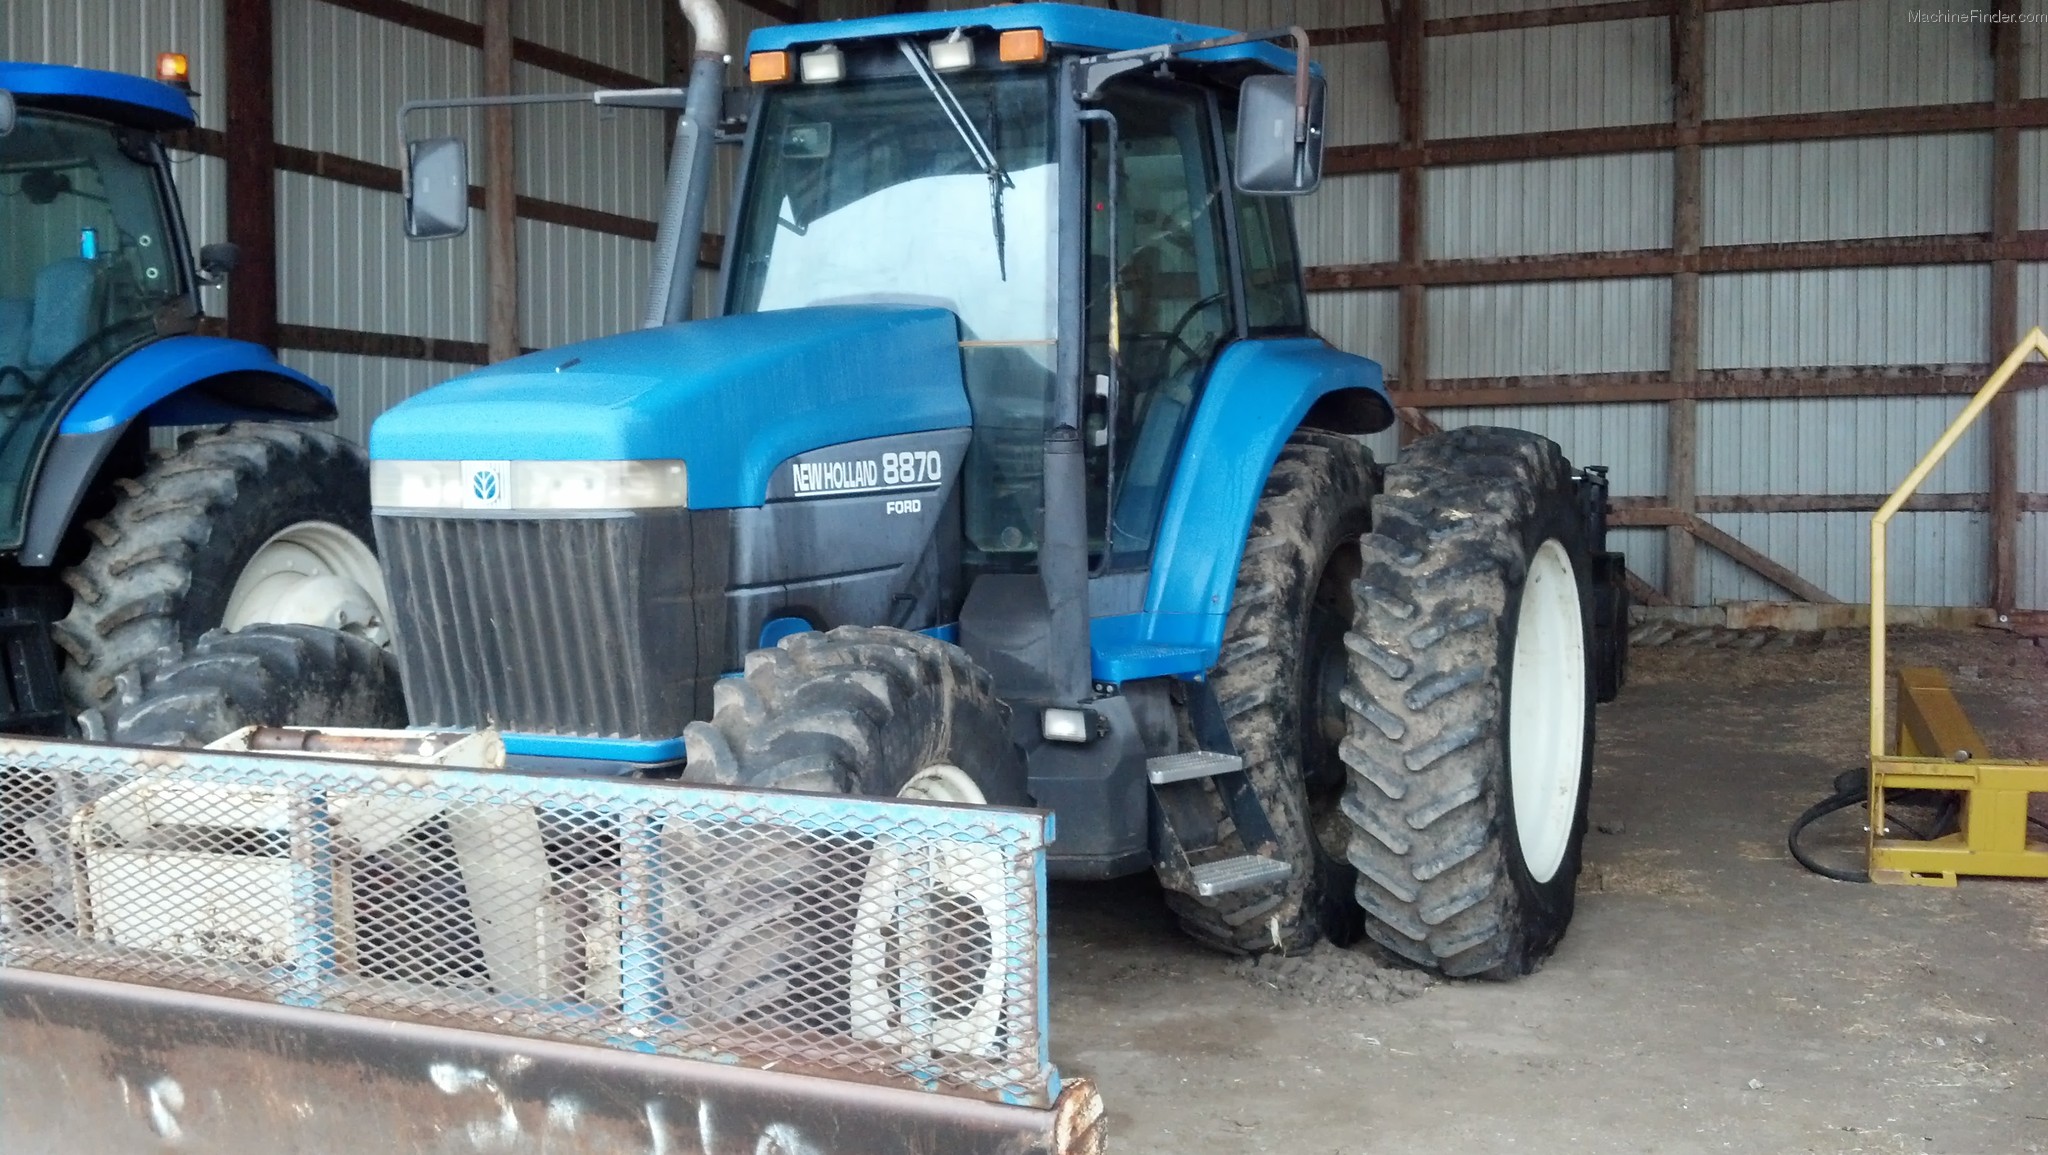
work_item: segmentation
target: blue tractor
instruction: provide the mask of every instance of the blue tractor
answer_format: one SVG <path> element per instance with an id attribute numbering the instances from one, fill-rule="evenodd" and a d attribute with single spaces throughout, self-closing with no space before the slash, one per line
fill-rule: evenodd
<path id="1" fill-rule="evenodd" d="M 59 734 L 82 712 L 90 732 L 148 666 L 183 652 L 211 629 L 294 622 L 382 640 L 385 596 L 368 512 L 368 460 L 361 450 L 307 424 L 336 416 L 332 393 L 253 343 L 202 334 L 201 286 L 220 283 L 235 262 L 234 247 L 215 243 L 194 253 L 186 238 L 162 135 L 194 126 L 189 91 L 159 80 L 49 64 L 0 62 L 0 551 L 0 598 L 10 671 L 0 730 Z M 152 431 L 185 428 L 174 451 L 151 454 Z M 166 54 L 171 76 L 182 76 L 183 57 Z"/>
<path id="2" fill-rule="evenodd" d="M 1456 975 L 1526 974 L 1556 944 L 1570 919 L 1586 818 L 1595 700 L 1620 681 L 1621 559 L 1606 550 L 1602 473 L 1572 468 L 1552 441 L 1520 431 L 1474 427 L 1420 439 L 1383 467 L 1360 441 L 1395 419 L 1378 363 L 1336 349 L 1312 331 L 1288 198 L 1314 189 L 1321 169 L 1323 92 L 1299 30 L 1247 35 L 1109 10 L 1036 3 L 766 28 L 751 34 L 744 116 L 721 116 L 724 39 L 714 4 L 690 0 L 699 49 L 690 89 L 515 98 L 682 109 L 646 328 L 521 357 L 447 382 L 386 412 L 371 433 L 372 496 L 407 711 L 351 715 L 343 700 L 368 651 L 331 638 L 323 660 L 302 631 L 286 667 L 328 689 L 307 718 L 261 713 L 258 694 L 203 656 L 165 670 L 119 722 L 124 741 L 189 744 L 249 722 L 497 729 L 526 770 L 1048 808 L 1057 815 L 1052 874 L 1094 880 L 1154 870 L 1186 931 L 1225 952 L 1297 951 L 1362 931 L 1403 958 Z M 802 900 L 776 890 L 702 894 L 690 919 L 711 958 L 804 958 Z M 409 141 L 408 231 L 419 238 L 460 232 L 469 215 L 462 143 Z M 714 138 L 738 143 L 744 160 L 710 317 L 686 321 Z M 776 998 L 760 967 L 709 968 L 722 1006 Z"/>

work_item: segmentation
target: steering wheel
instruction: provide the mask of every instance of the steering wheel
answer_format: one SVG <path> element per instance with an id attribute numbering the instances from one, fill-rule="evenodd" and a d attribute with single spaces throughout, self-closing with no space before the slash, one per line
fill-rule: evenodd
<path id="1" fill-rule="evenodd" d="M 1160 332 L 1133 333 L 1133 340 L 1156 340 L 1184 354 L 1190 362 L 1200 360 L 1200 355 L 1185 339 L 1185 330 L 1202 312 L 1227 298 L 1228 290 L 1222 290 L 1204 297 L 1191 304 L 1168 330 Z"/>

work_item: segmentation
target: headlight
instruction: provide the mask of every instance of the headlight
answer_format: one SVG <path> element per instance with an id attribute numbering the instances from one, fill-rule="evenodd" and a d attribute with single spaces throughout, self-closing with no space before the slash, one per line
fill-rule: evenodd
<path id="1" fill-rule="evenodd" d="M 527 511 L 533 512 L 681 508 L 687 507 L 687 470 L 683 461 L 372 461 L 371 500 L 376 509 L 429 509 Z"/>

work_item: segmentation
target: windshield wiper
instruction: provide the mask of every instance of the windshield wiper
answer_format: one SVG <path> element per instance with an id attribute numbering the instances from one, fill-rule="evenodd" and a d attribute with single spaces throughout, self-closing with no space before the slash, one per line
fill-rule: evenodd
<path id="1" fill-rule="evenodd" d="M 899 49 L 936 100 L 990 183 L 991 222 L 998 260 L 1000 278 L 1006 281 L 1005 227 L 1001 197 L 1005 188 L 1015 188 L 1014 183 L 980 133 L 952 90 L 908 39 L 898 39 Z"/>

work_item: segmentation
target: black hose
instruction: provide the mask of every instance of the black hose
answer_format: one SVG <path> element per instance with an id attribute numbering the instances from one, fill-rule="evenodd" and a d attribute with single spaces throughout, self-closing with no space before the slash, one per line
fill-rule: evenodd
<path id="1" fill-rule="evenodd" d="M 1856 883 L 1868 883 L 1870 879 L 1867 870 L 1844 871 L 1821 863 L 1808 855 L 1800 844 L 1800 836 L 1807 827 L 1825 815 L 1854 806 L 1867 801 L 1867 779 L 1853 778 L 1857 771 L 1849 771 L 1835 780 L 1835 792 L 1806 809 L 1792 824 L 1787 841 L 1789 852 L 1799 864 L 1811 872 L 1833 880 Z"/>

